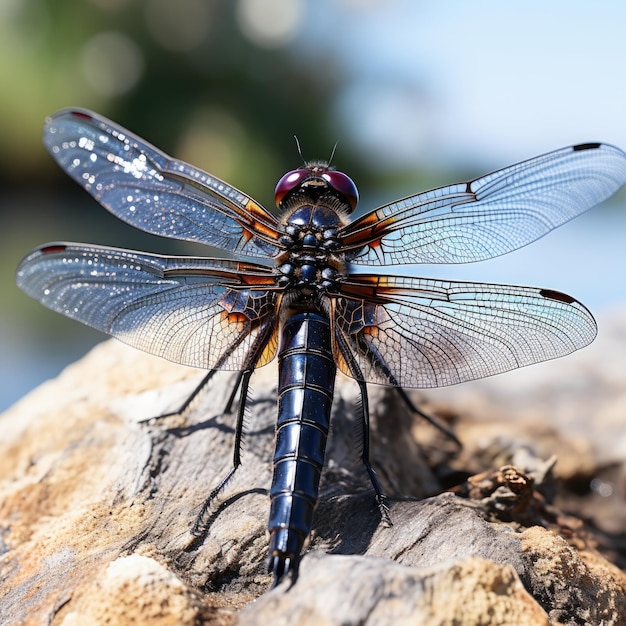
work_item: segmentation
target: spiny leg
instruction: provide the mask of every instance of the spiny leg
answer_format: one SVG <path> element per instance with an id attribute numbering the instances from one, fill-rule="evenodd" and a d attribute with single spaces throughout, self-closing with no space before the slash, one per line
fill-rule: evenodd
<path id="1" fill-rule="evenodd" d="M 237 376 L 236 380 L 231 393 L 224 409 L 223 414 L 232 414 L 232 407 L 238 390 L 242 384 L 245 372 L 244 371 L 240 371 Z M 247 391 L 247 384 L 246 389 Z"/>
<path id="2" fill-rule="evenodd" d="M 381 516 L 381 521 L 386 526 L 392 526 L 392 522 L 389 513 L 389 507 L 387 503 L 387 499 L 384 493 L 375 471 L 370 461 L 370 435 L 369 404 L 367 390 L 367 384 L 361 380 L 356 380 L 359 387 L 361 398 L 360 406 L 361 410 L 360 421 L 362 429 L 362 441 L 361 460 L 367 472 L 376 495 L 375 495 Z"/>
<path id="3" fill-rule="evenodd" d="M 348 340 L 338 329 L 335 335 L 337 344 L 346 362 L 351 374 L 359 386 L 361 397 L 361 413 L 360 417 L 363 441 L 362 448 L 362 461 L 366 469 L 375 492 L 383 523 L 391 525 L 389 511 L 383 491 L 369 459 L 369 407 L 366 383 Z M 457 446 L 462 447 L 462 445 L 456 436 L 444 425 L 434 418 L 417 408 L 395 378 L 383 358 L 367 344 L 362 336 L 353 337 L 355 350 L 365 355 L 396 390 L 410 411 L 426 420 L 454 442 Z"/>
<path id="4" fill-rule="evenodd" d="M 238 388 L 241 387 L 241 398 L 237 417 L 233 455 L 233 466 L 226 475 L 212 491 L 204 502 L 192 528 L 192 534 L 195 536 L 201 535 L 203 531 L 203 521 L 213 501 L 232 478 L 241 464 L 241 443 L 243 431 L 243 427 L 250 379 L 255 369 L 253 368 L 242 370 L 237 378 L 236 384 L 227 404 L 227 413 L 232 404 Z"/>
<path id="5" fill-rule="evenodd" d="M 356 348 L 372 363 L 387 380 L 389 385 L 395 388 L 400 397 L 408 407 L 410 411 L 424 419 L 438 430 L 445 436 L 452 440 L 459 448 L 462 448 L 462 444 L 453 432 L 444 424 L 434 417 L 422 411 L 413 403 L 404 389 L 398 382 L 381 354 L 368 344 L 363 336 L 359 335 L 356 340 Z"/>
<path id="6" fill-rule="evenodd" d="M 219 370 L 212 369 L 207 374 L 195 388 L 178 409 L 159 415 L 139 420 L 140 423 L 150 422 L 154 420 L 159 420 L 174 416 L 180 416 L 184 417 L 186 413 L 195 400 L 203 391 L 207 387 L 214 375 Z M 243 372 L 239 372 L 230 396 L 224 409 L 223 414 L 230 414 L 232 411 L 232 407 L 243 376 Z"/>
<path id="7" fill-rule="evenodd" d="M 242 332 L 231 344 L 224 352 L 215 364 L 214 368 L 210 370 L 191 394 L 183 403 L 179 409 L 165 414 L 142 421 L 150 421 L 153 419 L 161 419 L 172 416 L 184 416 L 184 414 L 197 397 L 208 384 L 216 372 L 221 370 L 221 367 L 233 353 L 241 344 L 247 336 L 247 332 Z M 232 393 L 223 412 L 230 415 L 234 398 L 243 378 L 245 369 L 239 372 Z M 267 339 L 267 331 L 271 326 L 271 320 L 264 323 L 264 332 L 259 336 L 255 342 L 257 346 Z"/>
<path id="8" fill-rule="evenodd" d="M 417 407 L 412 401 L 404 389 L 400 386 L 394 385 L 395 388 L 400 397 L 407 406 L 409 410 L 423 419 L 432 425 L 444 435 L 456 444 L 461 449 L 463 446 L 459 439 L 456 436 L 448 427 L 435 417 L 424 412 Z"/>
<path id="9" fill-rule="evenodd" d="M 268 317 L 261 325 L 256 338 L 251 347 L 246 360 L 247 366 L 241 370 L 236 380 L 234 388 L 227 402 L 225 412 L 230 413 L 238 388 L 241 389 L 240 401 L 235 431 L 235 437 L 233 453 L 233 466 L 227 474 L 211 492 L 204 502 L 192 528 L 191 533 L 196 536 L 202 535 L 205 529 L 204 519 L 213 501 L 231 479 L 241 464 L 241 445 L 245 413 L 247 404 L 250 379 L 261 356 L 272 334 L 274 326 L 274 317 Z M 238 342 L 232 345 L 238 345 L 248 333 L 242 333 Z M 223 362 L 230 353 L 225 353 L 222 358 Z"/>
<path id="10" fill-rule="evenodd" d="M 367 390 L 367 385 L 364 379 L 362 372 L 351 351 L 344 336 L 340 332 L 336 332 L 335 335 L 337 345 L 346 361 L 351 374 L 359 386 L 361 400 L 360 405 L 360 414 L 359 419 L 362 430 L 362 439 L 361 460 L 367 472 L 374 491 L 383 524 L 387 526 L 392 526 L 387 500 L 374 469 L 370 461 L 370 435 L 369 404 Z"/>

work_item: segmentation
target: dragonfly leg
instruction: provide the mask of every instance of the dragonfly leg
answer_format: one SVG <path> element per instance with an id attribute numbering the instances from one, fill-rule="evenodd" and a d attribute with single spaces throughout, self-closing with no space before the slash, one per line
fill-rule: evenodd
<path id="1" fill-rule="evenodd" d="M 206 376 L 201 381 L 178 409 L 166 413 L 140 420 L 140 423 L 150 422 L 154 420 L 159 420 L 174 416 L 184 416 L 190 407 L 197 398 L 209 384 L 213 376 L 218 370 L 215 369 L 208 372 Z M 243 377 L 243 372 L 239 372 L 231 393 L 222 414 L 228 414 L 232 413 L 232 407 Z"/>
<path id="2" fill-rule="evenodd" d="M 461 442 L 456 436 L 448 427 L 435 417 L 424 412 L 417 407 L 412 401 L 404 389 L 400 386 L 394 385 L 397 392 L 410 411 L 424 419 L 457 445 L 459 449 L 463 447 Z"/>
<path id="3" fill-rule="evenodd" d="M 387 364 L 380 354 L 372 355 L 367 345 L 363 344 L 362 338 L 357 339 L 357 346 L 361 346 L 363 353 L 367 355 L 380 372 L 385 376 L 389 384 L 395 388 L 399 395 L 410 411 L 419 416 L 425 420 L 454 442 L 460 448 L 462 448 L 462 444 L 452 431 L 439 420 L 432 416 L 422 411 L 413 403 L 403 387 L 401 387 Z M 352 370 L 355 366 L 360 371 L 357 365 L 350 364 Z"/>
<path id="4" fill-rule="evenodd" d="M 374 469 L 370 461 L 370 435 L 369 404 L 367 390 L 367 384 L 361 380 L 356 380 L 359 387 L 361 399 L 360 406 L 360 421 L 362 429 L 362 441 L 361 460 L 367 472 L 374 491 L 381 517 L 382 523 L 386 526 L 392 526 L 392 522 L 389 513 L 389 507 L 387 503 L 387 499 Z"/>
<path id="5" fill-rule="evenodd" d="M 387 499 L 384 493 L 375 471 L 370 461 L 370 435 L 369 404 L 367 390 L 367 385 L 365 381 L 361 370 L 352 353 L 346 340 L 342 333 L 336 331 L 335 338 L 338 347 L 345 359 L 352 376 L 358 384 L 361 398 L 359 414 L 362 431 L 362 441 L 361 460 L 366 470 L 373 488 L 380 513 L 382 523 L 386 526 L 392 526 Z"/>
<path id="6" fill-rule="evenodd" d="M 237 392 L 241 386 L 244 375 L 244 371 L 239 371 L 238 375 L 226 405 L 223 412 L 225 414 L 232 414 L 232 406 L 234 402 Z M 242 405 L 244 403 L 242 397 Z"/>
<path id="7" fill-rule="evenodd" d="M 254 372 L 257 363 L 273 331 L 274 325 L 274 318 L 270 317 L 263 322 L 253 346 L 251 347 L 246 367 L 239 372 L 233 390 L 230 395 L 225 408 L 225 413 L 230 413 L 238 389 L 241 388 L 240 401 L 237 416 L 233 454 L 233 463 L 231 469 L 211 492 L 204 502 L 198 515 L 192 527 L 191 533 L 195 536 L 201 536 L 205 531 L 207 525 L 205 521 L 207 513 L 213 501 L 233 477 L 236 471 L 241 464 L 241 445 L 245 413 L 247 404 L 250 378 Z M 232 345 L 231 349 L 238 345 L 247 334 L 242 334 L 239 340 Z M 228 354 L 224 354 L 225 359 Z"/>
<path id="8" fill-rule="evenodd" d="M 241 399 L 237 415 L 237 419 L 233 452 L 233 464 L 230 470 L 211 492 L 204 502 L 192 528 L 192 534 L 196 536 L 201 535 L 205 526 L 204 520 L 209 509 L 213 501 L 224 488 L 232 478 L 241 464 L 241 445 L 243 430 L 244 418 L 247 400 L 250 379 L 254 371 L 254 368 L 242 370 L 237 378 L 234 391 L 231 395 L 227 404 L 227 412 L 232 404 L 238 388 L 241 387 Z"/>

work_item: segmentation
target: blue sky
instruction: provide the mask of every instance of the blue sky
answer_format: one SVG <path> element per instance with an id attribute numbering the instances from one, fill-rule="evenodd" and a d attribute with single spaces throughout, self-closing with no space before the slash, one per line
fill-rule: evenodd
<path id="1" fill-rule="evenodd" d="M 479 162 L 489 167 L 502 165 L 569 144 L 598 139 L 626 147 L 626 3 L 617 0 L 600 2 L 528 0 L 521 4 L 494 0 L 429 2 L 366 0 L 323 0 L 310 4 L 301 36 L 304 47 L 324 45 L 336 54 L 339 62 L 347 71 L 348 83 L 339 108 L 339 126 L 350 128 L 368 150 L 374 147 L 391 167 L 409 161 L 441 164 Z M 328 37 L 329 19 L 333 19 L 333 36 Z"/>

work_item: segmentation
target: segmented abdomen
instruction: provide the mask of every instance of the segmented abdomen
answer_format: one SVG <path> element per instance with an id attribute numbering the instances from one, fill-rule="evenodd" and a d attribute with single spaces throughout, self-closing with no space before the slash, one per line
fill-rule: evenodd
<path id="1" fill-rule="evenodd" d="M 331 333 L 329 319 L 315 312 L 302 312 L 292 315 L 283 325 L 279 358 L 278 414 L 273 480 L 270 493 L 271 507 L 268 528 L 270 533 L 269 566 L 277 582 L 291 569 L 297 569 L 298 558 L 311 528 L 314 508 L 317 501 L 320 475 L 322 470 L 330 417 L 336 371 L 331 348 Z"/>

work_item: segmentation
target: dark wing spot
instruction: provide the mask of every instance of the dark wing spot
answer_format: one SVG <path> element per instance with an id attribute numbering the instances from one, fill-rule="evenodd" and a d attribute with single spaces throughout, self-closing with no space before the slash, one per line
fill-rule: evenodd
<path id="1" fill-rule="evenodd" d="M 72 112 L 71 110 L 71 115 L 78 118 L 87 120 L 91 121 L 94 117 L 86 112 L 78 110 L 73 110 Z"/>
<path id="2" fill-rule="evenodd" d="M 570 296 L 566 294 L 556 291 L 548 289 L 540 289 L 540 295 L 545 298 L 561 301 L 569 304 L 577 301 Z"/>
<path id="3" fill-rule="evenodd" d="M 41 248 L 41 252 L 44 254 L 56 253 L 65 251 L 67 248 L 67 246 L 58 244 L 56 245 L 52 245 L 46 246 Z"/>
<path id="4" fill-rule="evenodd" d="M 599 148 L 602 144 L 600 143 L 582 143 L 584 144 L 579 144 L 572 147 L 573 151 L 580 151 Z"/>

